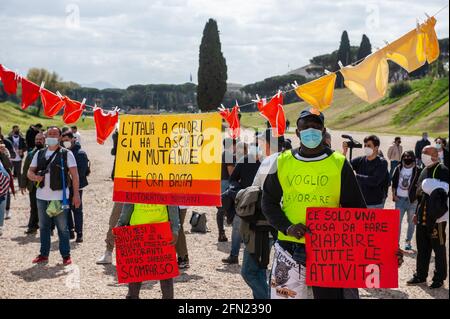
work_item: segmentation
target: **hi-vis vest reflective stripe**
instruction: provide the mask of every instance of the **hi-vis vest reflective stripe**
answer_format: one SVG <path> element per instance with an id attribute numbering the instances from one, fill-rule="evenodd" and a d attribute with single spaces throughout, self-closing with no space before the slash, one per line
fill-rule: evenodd
<path id="1" fill-rule="evenodd" d="M 130 225 L 152 224 L 156 223 L 160 223 L 169 221 L 167 205 L 149 204 L 135 204 L 133 212 L 130 221 Z"/>
<path id="2" fill-rule="evenodd" d="M 282 205 L 282 209 L 289 221 L 294 224 L 302 223 L 306 225 L 306 209 L 309 207 L 339 207 L 340 203 L 341 183 L 341 173 L 345 158 L 342 154 L 334 152 L 326 158 L 322 160 L 308 162 L 299 160 L 294 157 L 291 151 L 286 151 L 279 156 L 277 160 L 278 178 L 283 192 Z M 292 242 L 305 243 L 304 237 L 299 240 L 294 237 L 285 235 L 279 231 L 278 239 Z"/>

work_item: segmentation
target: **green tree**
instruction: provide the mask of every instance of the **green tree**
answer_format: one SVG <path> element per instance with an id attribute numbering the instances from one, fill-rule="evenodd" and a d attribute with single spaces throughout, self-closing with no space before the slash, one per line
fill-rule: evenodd
<path id="1" fill-rule="evenodd" d="M 60 88 L 59 83 L 62 80 L 56 72 L 51 72 L 45 69 L 41 68 L 31 68 L 28 72 L 27 79 L 39 85 L 45 80 L 45 88 L 55 93 Z M 38 99 L 36 103 L 37 108 L 36 109 L 36 116 L 40 113 L 42 106 L 40 99 Z"/>
<path id="2" fill-rule="evenodd" d="M 352 61 L 352 57 L 350 43 L 347 31 L 345 31 L 342 33 L 340 45 L 337 54 L 336 69 L 339 69 L 338 62 L 339 61 L 341 61 L 344 66 L 350 65 Z M 336 87 L 341 88 L 345 87 L 344 86 L 344 80 L 341 74 L 342 73 L 337 73 Z"/>
<path id="3" fill-rule="evenodd" d="M 357 61 L 359 61 L 362 59 L 363 59 L 372 53 L 372 47 L 369 38 L 364 34 L 363 33 L 362 39 L 357 55 Z"/>
<path id="4" fill-rule="evenodd" d="M 213 110 L 220 106 L 227 88 L 227 70 L 226 61 L 222 54 L 219 33 L 216 20 L 210 19 L 205 26 L 200 46 L 199 55 L 198 83 L 197 92 L 197 103 L 200 109 L 203 111 Z"/>

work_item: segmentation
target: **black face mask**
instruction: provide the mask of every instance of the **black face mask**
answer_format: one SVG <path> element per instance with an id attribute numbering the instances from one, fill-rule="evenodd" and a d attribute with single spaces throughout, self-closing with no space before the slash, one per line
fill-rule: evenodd
<path id="1" fill-rule="evenodd" d="M 404 158 L 403 161 L 405 165 L 410 165 L 415 161 L 411 158 Z"/>
<path id="2" fill-rule="evenodd" d="M 44 145 L 42 144 L 35 144 L 35 146 L 37 149 L 41 149 L 44 148 Z"/>

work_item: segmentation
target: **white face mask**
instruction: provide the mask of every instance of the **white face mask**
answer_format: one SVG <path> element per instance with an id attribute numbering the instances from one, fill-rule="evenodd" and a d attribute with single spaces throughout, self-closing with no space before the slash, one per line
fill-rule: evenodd
<path id="1" fill-rule="evenodd" d="M 72 143 L 69 141 L 64 141 L 63 144 L 64 147 L 68 149 L 72 146 Z"/>
<path id="2" fill-rule="evenodd" d="M 58 138 L 47 137 L 45 140 L 47 145 L 49 146 L 53 146 L 58 145 L 59 141 L 58 143 Z"/>
<path id="3" fill-rule="evenodd" d="M 364 153 L 366 157 L 367 155 L 367 157 L 372 155 L 374 151 L 373 150 L 372 148 L 368 147 L 364 147 Z"/>
<path id="4" fill-rule="evenodd" d="M 430 166 L 434 163 L 431 156 L 427 154 L 422 154 L 421 157 L 421 159 L 423 163 L 426 167 Z"/>

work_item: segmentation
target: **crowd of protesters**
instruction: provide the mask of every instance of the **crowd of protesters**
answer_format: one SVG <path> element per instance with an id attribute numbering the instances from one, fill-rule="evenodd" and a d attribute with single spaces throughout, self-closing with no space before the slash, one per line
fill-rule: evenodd
<path id="1" fill-rule="evenodd" d="M 40 244 L 40 252 L 31 262 L 38 263 L 47 262 L 50 254 L 51 238 L 56 228 L 59 241 L 59 248 L 64 265 L 71 265 L 70 246 L 69 242 L 72 238 L 78 243 L 83 242 L 83 215 L 82 196 L 83 188 L 89 184 L 87 178 L 90 173 L 90 164 L 87 154 L 83 151 L 80 143 L 81 139 L 76 126 L 59 128 L 55 126 L 50 126 L 44 129 L 41 123 L 29 126 L 24 138 L 18 125 L 14 125 L 10 133 L 5 137 L 0 130 L 0 169 L 1 173 L 0 204 L 0 237 L 3 232 L 4 220 L 11 219 L 13 210 L 12 203 L 18 190 L 23 194 L 28 192 L 29 202 L 29 218 L 25 235 L 32 236 L 39 232 Z"/>
<path id="2" fill-rule="evenodd" d="M 300 269 L 306 267 L 305 234 L 309 231 L 305 224 L 306 204 L 285 199 L 299 192 L 299 188 L 285 183 L 287 175 L 293 172 L 322 170 L 328 173 L 332 182 L 320 192 L 330 197 L 330 206 L 383 209 L 391 188 L 392 199 L 400 213 L 400 226 L 406 214 L 407 228 L 400 232 L 397 256 L 400 266 L 403 261 L 403 253 L 414 249 L 412 239 L 416 232 L 417 269 L 407 284 L 412 285 L 426 282 L 432 252 L 434 251 L 436 268 L 430 288 L 440 288 L 447 277 L 446 244 L 445 230 L 448 219 L 448 170 L 449 152 L 446 138 L 438 137 L 431 142 L 425 132 L 413 150 L 403 150 L 401 137 L 395 137 L 387 152 L 387 158 L 380 152 L 380 140 L 375 134 L 364 138 L 363 156 L 346 160 L 349 144 L 344 142 L 340 151 L 331 149 L 331 135 L 326 129 L 324 115 L 318 111 L 304 110 L 299 115 L 296 124 L 296 134 L 300 141 L 300 147 L 292 149 L 292 141 L 282 136 L 274 137 L 274 132 L 269 128 L 257 135 L 253 144 L 225 137 L 223 144 L 221 179 L 222 207 L 217 207 L 218 242 L 228 242 L 225 225 L 231 226 L 231 245 L 229 255 L 221 261 L 225 264 L 239 264 L 242 243 L 241 275 L 251 290 L 255 299 L 277 298 L 277 281 L 268 272 L 271 249 L 275 249 L 275 256 L 282 254 L 289 256 Z M 51 238 L 56 228 L 59 241 L 59 249 L 64 265 L 71 265 L 70 240 L 83 243 L 83 189 L 88 186 L 90 163 L 86 152 L 82 149 L 81 136 L 76 126 L 62 128 L 51 126 L 44 129 L 40 123 L 29 127 L 24 137 L 17 124 L 6 137 L 0 133 L 0 237 L 5 223 L 12 215 L 11 203 L 17 190 L 24 194 L 28 192 L 30 211 L 26 234 L 30 236 L 39 233 L 41 250 L 32 263 L 47 263 L 49 258 Z M 189 254 L 183 225 L 186 219 L 187 207 L 114 202 L 105 241 L 105 253 L 97 260 L 97 264 L 111 264 L 114 247 L 113 227 L 170 221 L 173 236 L 172 244 L 176 246 L 179 269 L 190 268 Z M 314 298 L 359 298 L 358 289 L 312 287 Z M 174 298 L 174 280 L 161 280 L 162 298 Z M 129 285 L 127 298 L 138 298 L 142 282 Z M 117 154 L 118 130 L 113 135 L 112 156 Z M 306 287 L 299 277 L 298 287 Z M 114 166 L 110 177 L 114 179 Z M 314 207 L 320 207 L 320 203 L 314 203 Z M 309 192 L 305 187 L 301 192 Z"/>

